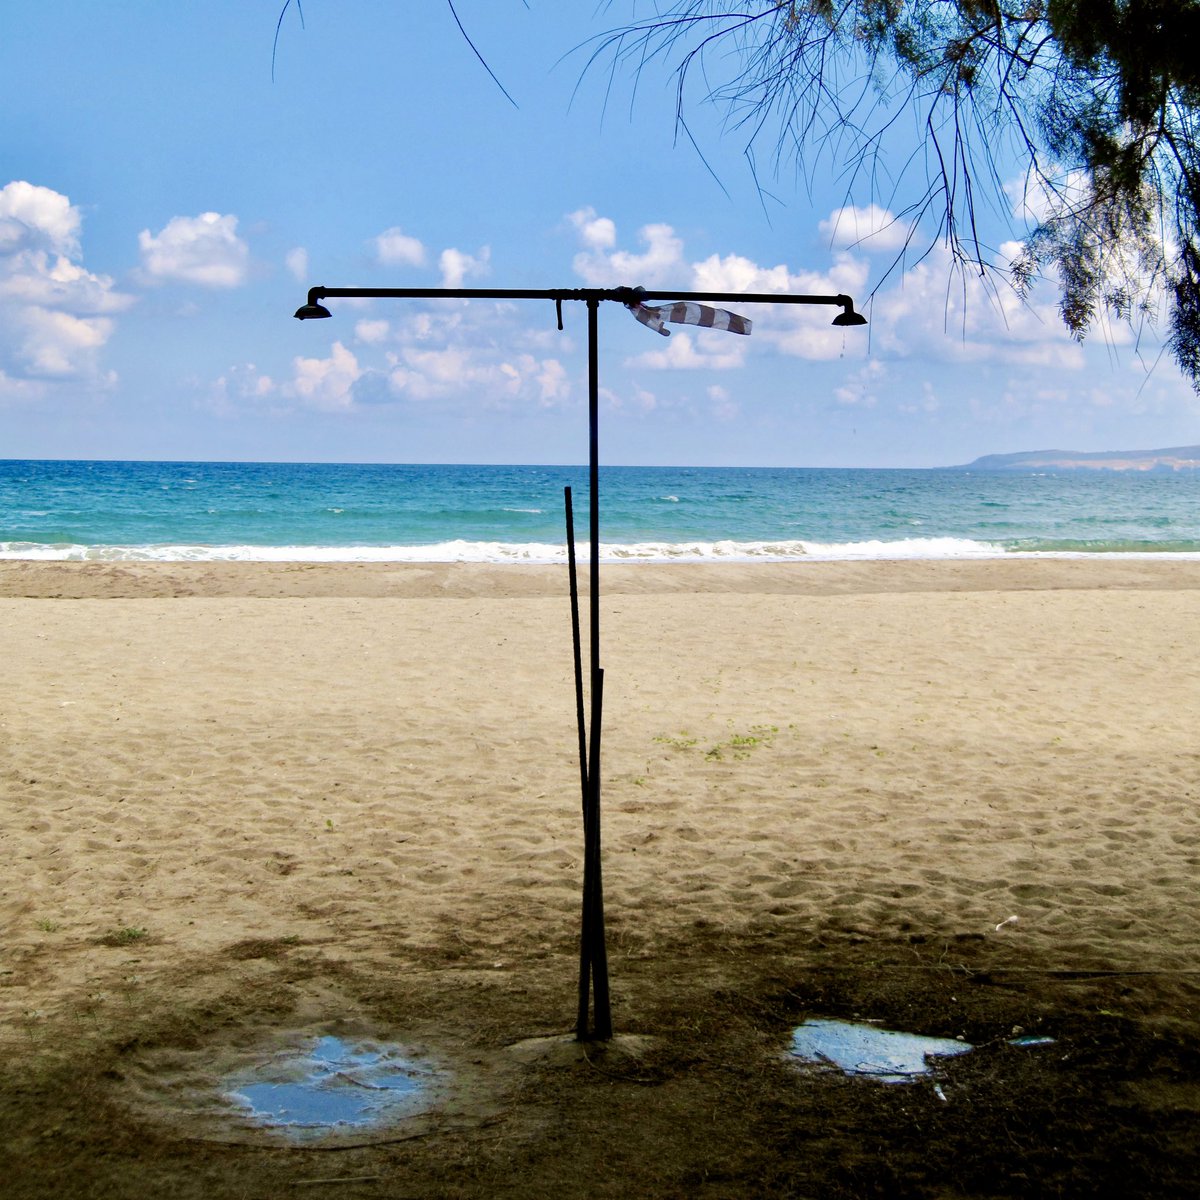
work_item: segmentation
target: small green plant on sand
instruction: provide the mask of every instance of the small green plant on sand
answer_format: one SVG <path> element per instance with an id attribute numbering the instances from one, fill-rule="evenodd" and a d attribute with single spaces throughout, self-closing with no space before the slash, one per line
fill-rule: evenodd
<path id="1" fill-rule="evenodd" d="M 44 918 L 37 921 L 37 928 L 44 932 L 57 932 L 60 928 L 60 924 L 56 921 Z"/>
<path id="2" fill-rule="evenodd" d="M 736 734 L 730 739 L 730 744 L 732 748 L 745 747 L 752 748 L 764 744 L 770 740 L 768 735 L 762 733 Z"/>
<path id="3" fill-rule="evenodd" d="M 778 730 L 778 726 L 768 725 L 757 725 L 752 727 L 749 732 L 743 734 L 733 733 L 727 741 L 719 743 L 708 751 L 706 757 L 716 760 L 723 759 L 723 751 L 728 750 L 735 759 L 746 759 L 755 748 L 770 744 Z"/>
<path id="4" fill-rule="evenodd" d="M 654 737 L 653 741 L 681 750 L 692 748 L 697 744 L 697 739 L 688 735 L 686 731 L 681 731 L 679 735 L 661 735 Z"/>
<path id="5" fill-rule="evenodd" d="M 112 946 L 126 946 L 138 942 L 148 936 L 148 930 L 141 927 L 126 926 L 116 930 L 111 931 L 100 939 L 102 944 Z"/>
<path id="6" fill-rule="evenodd" d="M 721 761 L 729 754 L 736 759 L 746 758 L 756 748 L 769 744 L 779 731 L 777 725 L 753 725 L 747 733 L 732 733 L 730 737 L 711 746 L 705 752 L 705 758 L 710 761 Z M 698 739 L 691 737 L 684 731 L 678 736 L 662 735 L 655 737 L 654 741 L 681 750 L 696 747 Z"/>

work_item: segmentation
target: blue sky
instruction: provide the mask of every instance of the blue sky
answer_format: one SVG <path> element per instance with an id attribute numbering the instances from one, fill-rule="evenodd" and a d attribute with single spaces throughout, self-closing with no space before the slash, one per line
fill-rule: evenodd
<path id="1" fill-rule="evenodd" d="M 307 0 L 284 15 L 272 79 L 272 48 L 281 0 L 3 0 L 0 32 L 0 457 L 442 462 L 574 462 L 586 457 L 584 307 L 566 305 L 566 331 L 556 330 L 552 305 L 397 301 L 335 304 L 333 321 L 293 321 L 308 285 L 537 288 L 644 284 L 654 288 L 845 292 L 871 302 L 869 331 L 831 329 L 828 309 L 754 307 L 752 337 L 680 328 L 664 340 L 612 304 L 601 307 L 602 462 L 827 466 L 935 466 L 1023 448 L 1147 448 L 1200 442 L 1200 402 L 1172 365 L 1148 333 L 1137 346 L 1123 328 L 1076 346 L 1058 325 L 1052 288 L 1035 291 L 1031 307 L 950 286 L 941 249 L 884 277 L 897 252 L 885 197 L 854 193 L 820 173 L 804 181 L 786 164 L 761 199 L 737 139 L 700 111 L 694 128 L 708 161 L 674 136 L 672 82 L 666 72 L 584 74 L 587 40 L 648 5 L 544 0 L 457 0 L 465 28 L 518 105 L 511 106 L 477 62 L 441 1 Z M 1012 232 L 996 221 L 997 250 Z"/>

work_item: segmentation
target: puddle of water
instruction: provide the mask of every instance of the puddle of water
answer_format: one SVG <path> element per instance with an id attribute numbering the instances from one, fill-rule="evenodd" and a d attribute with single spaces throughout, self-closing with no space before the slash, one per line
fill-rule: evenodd
<path id="1" fill-rule="evenodd" d="M 333 1036 L 320 1037 L 309 1049 L 281 1053 L 251 1071 L 244 1071 L 226 1083 L 226 1094 L 254 1124 L 312 1131 L 342 1127 L 360 1127 L 425 1111 L 436 1101 L 429 1093 L 436 1074 L 408 1057 L 401 1048 L 368 1042 L 348 1043 Z"/>
<path id="2" fill-rule="evenodd" d="M 869 1076 L 888 1083 L 903 1083 L 931 1073 L 928 1057 L 951 1056 L 965 1053 L 974 1048 L 971 1044 L 953 1039 L 934 1038 L 881 1029 L 865 1024 L 827 1019 L 810 1019 L 793 1031 L 791 1054 L 810 1063 L 833 1065 L 848 1074 Z"/>

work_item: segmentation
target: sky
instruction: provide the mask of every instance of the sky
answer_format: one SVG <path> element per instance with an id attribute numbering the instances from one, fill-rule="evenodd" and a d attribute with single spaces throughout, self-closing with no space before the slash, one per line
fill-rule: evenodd
<path id="1" fill-rule="evenodd" d="M 752 171 L 742 137 L 696 96 L 689 137 L 676 130 L 672 74 L 653 62 L 639 74 L 602 56 L 588 68 L 597 35 L 651 9 L 632 0 L 455 0 L 468 35 L 515 104 L 486 73 L 442 0 L 305 0 L 279 15 L 284 0 L 0 0 L 0 458 L 399 462 L 570 463 L 586 460 L 586 307 L 567 303 L 560 333 L 551 303 L 435 300 L 330 301 L 332 321 L 294 321 L 308 286 L 566 288 L 589 286 L 852 294 L 871 321 L 863 330 L 830 327 L 836 309 L 756 305 L 740 310 L 755 323 L 750 337 L 678 326 L 664 339 L 614 303 L 600 306 L 601 461 L 615 464 L 930 467 L 1026 449 L 1145 449 L 1200 443 L 1200 401 L 1148 329 L 1096 331 L 1080 346 L 1061 329 L 1053 286 L 1040 284 L 1027 304 L 952 277 L 932 229 L 898 265 L 900 198 L 854 190 L 829 161 L 803 173 L 761 148 Z M 1004 262 L 1021 215 L 997 211 L 988 236 Z"/>

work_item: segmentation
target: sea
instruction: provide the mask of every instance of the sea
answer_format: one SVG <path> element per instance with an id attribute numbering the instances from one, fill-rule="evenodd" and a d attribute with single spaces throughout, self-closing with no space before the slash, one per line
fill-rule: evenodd
<path id="1" fill-rule="evenodd" d="M 579 555 L 586 553 L 588 522 L 587 468 L 575 466 L 421 465 L 0 460 L 0 558 L 85 561 L 254 561 L 554 563 L 566 561 L 565 487 L 572 492 Z M 966 469 L 789 469 L 602 466 L 598 483 L 601 561 L 786 561 L 876 559 L 967 559 L 1006 556 L 1150 555 L 1200 558 L 1200 471 L 985 471 Z"/>

